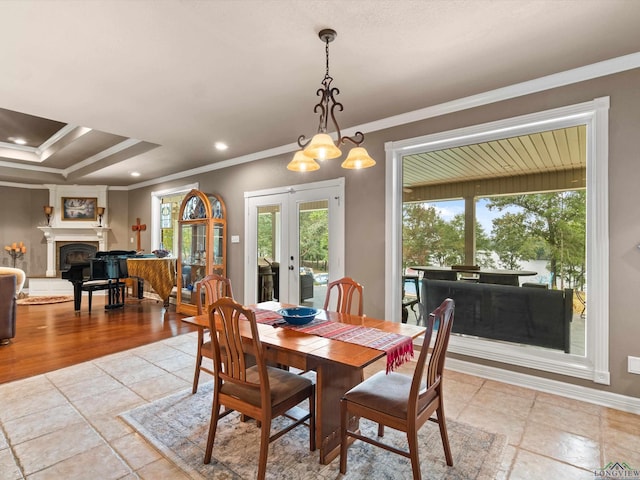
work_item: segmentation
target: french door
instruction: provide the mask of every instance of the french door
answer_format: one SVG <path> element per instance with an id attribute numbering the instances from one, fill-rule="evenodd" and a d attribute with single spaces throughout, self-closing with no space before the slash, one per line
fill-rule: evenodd
<path id="1" fill-rule="evenodd" d="M 322 308 L 328 282 L 344 276 L 344 177 L 333 180 L 245 193 L 246 224 L 245 261 L 245 304 L 271 300 L 287 303 Z"/>

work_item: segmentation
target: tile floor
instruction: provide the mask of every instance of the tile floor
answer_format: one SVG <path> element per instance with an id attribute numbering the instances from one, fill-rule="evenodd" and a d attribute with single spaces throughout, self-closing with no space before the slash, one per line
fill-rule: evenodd
<path id="1" fill-rule="evenodd" d="M 83 479 L 182 479 L 187 478 L 140 436 L 117 417 L 119 413 L 190 387 L 193 373 L 196 333 L 175 337 L 156 343 L 28 379 L 0 385 L 0 480 Z M 635 468 L 640 467 L 640 416 L 447 370 L 445 379 L 447 416 L 488 430 L 506 434 L 509 440 L 500 469 L 498 479 L 594 479 L 593 470 L 613 461 L 625 462 Z M 378 370 L 381 365 L 374 365 L 368 371 Z"/>

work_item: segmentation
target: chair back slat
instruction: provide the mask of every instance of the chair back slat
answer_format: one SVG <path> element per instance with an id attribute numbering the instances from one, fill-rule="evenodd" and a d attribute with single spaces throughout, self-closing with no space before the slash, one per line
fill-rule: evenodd
<path id="1" fill-rule="evenodd" d="M 419 399 L 420 388 L 423 381 L 423 377 L 425 366 L 427 370 L 426 375 L 426 387 L 427 389 L 440 380 L 444 367 L 449 340 L 453 322 L 455 305 L 453 299 L 446 298 L 443 303 L 430 314 L 427 321 L 426 331 L 414 374 L 412 382 L 410 399 Z M 429 348 L 434 330 L 437 322 L 436 336 L 433 348 L 429 357 Z M 429 359 L 427 364 L 427 356 Z"/>
<path id="2" fill-rule="evenodd" d="M 227 278 L 217 274 L 210 274 L 201 279 L 196 285 L 196 301 L 198 314 L 203 314 L 206 310 L 205 306 L 210 305 L 222 297 L 228 297 L 233 298 L 233 294 L 232 290 L 231 281 Z M 203 303 L 203 290 L 204 292 L 204 306 Z"/>
<path id="3" fill-rule="evenodd" d="M 218 335 L 211 335 L 214 357 L 214 366 L 215 378 L 220 381 L 233 383 L 245 387 L 260 389 L 261 384 L 269 391 L 269 383 L 254 311 L 244 307 L 229 297 L 223 297 L 209 306 L 209 324 L 212 332 L 217 331 Z M 247 370 L 254 364 L 247 364 L 247 356 L 245 355 L 248 351 L 254 356 L 259 376 L 259 382 L 247 380 Z M 222 361 L 222 351 L 224 351 L 224 369 Z"/>
<path id="4" fill-rule="evenodd" d="M 323 309 L 334 311 L 341 313 L 363 315 L 363 287 L 350 277 L 345 277 L 328 284 L 327 292 Z"/>

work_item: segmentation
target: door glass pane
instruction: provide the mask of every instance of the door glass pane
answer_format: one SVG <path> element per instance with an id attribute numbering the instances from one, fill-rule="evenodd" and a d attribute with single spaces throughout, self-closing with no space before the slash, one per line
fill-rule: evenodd
<path id="1" fill-rule="evenodd" d="M 182 243 L 181 267 L 182 283 L 181 299 L 183 303 L 196 304 L 194 293 L 196 283 L 204 277 L 206 273 L 206 224 L 186 224 L 182 226 L 182 231 L 181 235 Z"/>
<path id="2" fill-rule="evenodd" d="M 258 223 L 257 227 L 258 283 L 257 289 L 259 302 L 274 300 L 278 302 L 280 298 L 279 290 L 280 248 L 280 226 L 281 210 L 280 205 L 267 205 L 257 207 L 258 212 L 257 219 Z"/>
<path id="3" fill-rule="evenodd" d="M 185 195 L 184 193 L 174 195 L 164 196 L 161 199 L 160 214 L 160 243 L 159 248 L 169 251 L 171 256 L 177 257 L 178 251 L 178 243 L 177 238 L 179 214 L 180 207 Z"/>
<path id="4" fill-rule="evenodd" d="M 323 308 L 329 275 L 329 210 L 328 199 L 299 203 L 299 297 L 300 305 L 311 306 L 317 308 Z"/>
<path id="5" fill-rule="evenodd" d="M 213 272 L 223 276 L 223 269 L 224 271 L 223 262 L 223 249 L 224 245 L 223 240 L 223 230 L 224 230 L 222 225 L 214 225 L 213 232 Z"/>

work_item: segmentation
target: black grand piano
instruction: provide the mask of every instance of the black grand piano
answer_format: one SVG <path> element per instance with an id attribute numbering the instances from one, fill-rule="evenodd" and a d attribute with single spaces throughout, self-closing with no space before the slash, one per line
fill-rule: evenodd
<path id="1" fill-rule="evenodd" d="M 92 292 L 99 290 L 108 290 L 108 301 L 104 309 L 112 309 L 124 306 L 125 286 L 123 279 L 128 278 L 127 258 L 139 256 L 135 251 L 112 250 L 110 251 L 97 251 L 94 258 L 89 258 L 87 263 L 80 263 L 74 264 L 67 270 L 62 271 L 62 278 L 70 281 L 74 287 L 74 310 L 78 312 L 81 308 L 82 292 L 87 291 L 89 295 L 89 312 L 91 312 L 92 302 Z M 143 290 L 144 282 L 142 278 L 134 278 L 138 283 L 138 298 L 143 298 Z"/>

